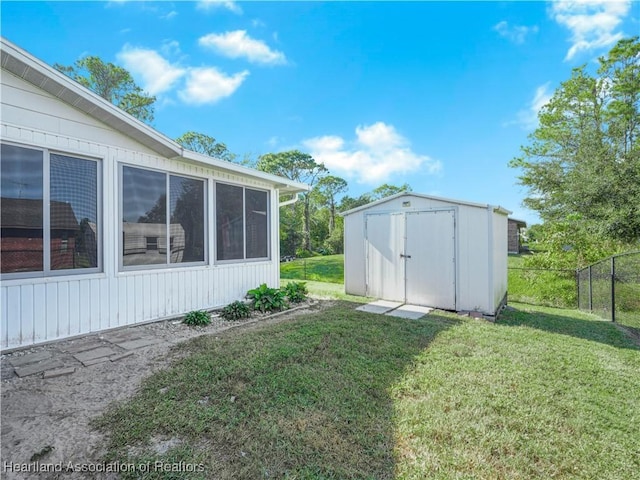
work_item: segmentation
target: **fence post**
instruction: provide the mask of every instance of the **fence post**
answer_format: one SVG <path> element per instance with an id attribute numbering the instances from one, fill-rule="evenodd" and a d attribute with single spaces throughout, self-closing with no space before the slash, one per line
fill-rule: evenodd
<path id="1" fill-rule="evenodd" d="M 577 307 L 580 311 L 581 307 L 580 296 L 580 270 L 576 269 L 575 273 L 575 277 L 577 292 Z"/>
<path id="2" fill-rule="evenodd" d="M 611 259 L 611 316 L 612 322 L 615 322 L 615 256 L 612 256 Z"/>
<path id="3" fill-rule="evenodd" d="M 589 265 L 589 311 L 592 312 L 593 310 L 593 284 L 591 280 L 591 265 Z"/>

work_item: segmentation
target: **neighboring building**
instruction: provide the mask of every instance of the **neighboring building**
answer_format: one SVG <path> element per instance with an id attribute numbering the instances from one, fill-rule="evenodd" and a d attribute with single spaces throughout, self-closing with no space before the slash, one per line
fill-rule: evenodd
<path id="1" fill-rule="evenodd" d="M 527 226 L 526 222 L 524 221 L 511 218 L 508 218 L 508 252 L 511 254 L 518 254 L 523 251 L 522 246 L 522 230 L 526 228 Z"/>
<path id="2" fill-rule="evenodd" d="M 245 296 L 246 291 L 263 283 L 279 286 L 279 196 L 309 190 L 306 185 L 192 152 L 139 121 L 3 38 L 1 42 L 1 155 L 0 224 L 1 228 L 0 345 L 4 350 L 183 314 L 192 310 L 219 307 Z"/>
<path id="3" fill-rule="evenodd" d="M 496 315 L 506 302 L 507 288 L 507 217 L 510 212 L 502 207 L 441 198 L 409 192 L 395 195 L 343 213 L 345 246 L 345 293 L 457 311 L 473 311 L 492 316 Z"/>

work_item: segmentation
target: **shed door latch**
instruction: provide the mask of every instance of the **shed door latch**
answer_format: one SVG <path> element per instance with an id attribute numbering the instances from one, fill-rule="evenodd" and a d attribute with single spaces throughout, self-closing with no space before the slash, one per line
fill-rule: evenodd
<path id="1" fill-rule="evenodd" d="M 400 256 L 402 258 L 411 258 L 411 255 L 406 255 L 401 253 Z"/>

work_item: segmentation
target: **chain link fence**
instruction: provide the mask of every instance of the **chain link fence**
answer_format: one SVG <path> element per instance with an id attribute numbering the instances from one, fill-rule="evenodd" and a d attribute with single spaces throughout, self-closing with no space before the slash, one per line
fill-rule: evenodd
<path id="1" fill-rule="evenodd" d="M 590 311 L 606 319 L 634 328 L 640 328 L 640 251 L 613 256 L 577 271 L 578 291 L 578 305 L 580 309 Z"/>

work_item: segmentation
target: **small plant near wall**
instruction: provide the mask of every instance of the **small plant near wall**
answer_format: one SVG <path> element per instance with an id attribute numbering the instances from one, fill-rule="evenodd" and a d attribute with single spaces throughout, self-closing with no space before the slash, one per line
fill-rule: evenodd
<path id="1" fill-rule="evenodd" d="M 294 303 L 298 303 L 302 302 L 307 299 L 308 290 L 305 282 L 290 282 L 285 286 L 284 290 L 287 297 L 290 302 Z"/>
<path id="2" fill-rule="evenodd" d="M 182 322 L 191 326 L 205 326 L 211 324 L 211 319 L 209 314 L 205 311 L 199 310 L 201 311 L 192 311 L 187 314 Z"/>
<path id="3" fill-rule="evenodd" d="M 246 303 L 239 301 L 234 301 L 234 302 L 224 307 L 220 315 L 225 319 L 235 321 L 245 318 L 249 317 L 251 315 L 251 311 L 249 307 Z"/>
<path id="4" fill-rule="evenodd" d="M 286 297 L 285 292 L 278 289 L 270 288 L 265 284 L 261 284 L 258 288 L 247 291 L 247 296 L 252 300 L 254 309 L 263 312 L 278 310 L 282 310 L 289 307 Z"/>

